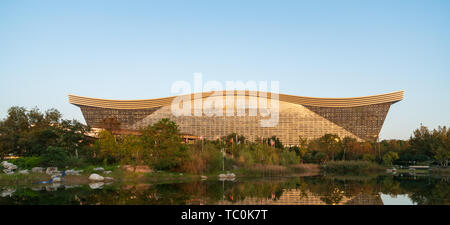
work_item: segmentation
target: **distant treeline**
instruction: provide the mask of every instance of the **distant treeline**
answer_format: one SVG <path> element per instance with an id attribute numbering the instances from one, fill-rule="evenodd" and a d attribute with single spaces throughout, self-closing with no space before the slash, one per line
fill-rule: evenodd
<path id="1" fill-rule="evenodd" d="M 192 144 L 184 143 L 178 127 L 174 122 L 168 119 L 164 119 L 150 126 L 144 128 L 140 131 L 141 135 L 113 135 L 107 129 L 99 133 L 99 138 L 95 139 L 84 135 L 91 129 L 75 120 L 62 120 L 60 111 L 53 109 L 42 112 L 36 108 L 29 110 L 22 107 L 11 107 L 6 118 L 0 121 L 0 157 L 11 155 L 22 157 L 14 161 L 24 167 L 31 167 L 39 165 L 48 166 L 52 165 L 81 167 L 90 164 L 133 164 L 148 165 L 157 170 L 167 170 L 194 173 L 205 173 L 219 171 L 224 167 L 229 170 L 236 168 L 248 168 L 257 165 L 279 165 L 283 166 L 302 163 L 323 163 L 329 161 L 360 160 L 374 162 L 385 165 L 430 162 L 444 167 L 448 166 L 448 161 L 450 157 L 450 133 L 446 126 L 431 130 L 423 126 L 415 130 L 409 140 L 384 140 L 380 142 L 360 141 L 347 137 L 340 137 L 334 134 L 326 134 L 319 138 L 311 140 L 299 137 L 299 142 L 297 146 L 285 147 L 278 138 L 274 136 L 252 142 L 247 140 L 244 136 L 233 133 L 216 140 L 199 140 Z"/>

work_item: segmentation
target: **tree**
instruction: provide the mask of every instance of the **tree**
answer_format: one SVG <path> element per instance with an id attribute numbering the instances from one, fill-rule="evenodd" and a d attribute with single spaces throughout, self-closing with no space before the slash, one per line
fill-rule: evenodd
<path id="1" fill-rule="evenodd" d="M 409 141 L 411 146 L 411 150 L 416 154 L 419 153 L 424 154 L 430 157 L 434 156 L 433 155 L 432 150 L 437 143 L 437 140 L 435 136 L 429 131 L 427 127 L 421 125 L 418 129 L 414 130 L 413 135 L 414 136 L 411 136 Z"/>
<path id="2" fill-rule="evenodd" d="M 343 155 L 342 160 L 346 161 L 345 160 L 347 156 L 347 159 L 350 159 L 349 155 L 352 153 L 354 153 L 356 149 L 358 149 L 359 146 L 357 145 L 359 144 L 355 138 L 347 137 L 345 137 L 342 141 Z"/>
<path id="3" fill-rule="evenodd" d="M 184 161 L 188 159 L 187 146 L 183 144 L 180 132 L 178 126 L 172 121 L 166 118 L 164 118 L 156 123 L 141 130 L 142 136 L 141 135 L 144 151 L 150 151 L 150 154 L 148 154 L 151 158 L 152 163 L 154 168 L 160 170 L 175 170 L 181 166 Z"/>
<path id="4" fill-rule="evenodd" d="M 8 115 L 6 119 L 2 121 L 0 130 L 1 134 L 0 140 L 2 143 L 0 146 L 2 148 L 0 151 L 3 155 L 11 153 L 13 154 L 20 155 L 23 153 L 24 148 L 19 143 L 22 133 L 30 128 L 30 124 L 27 115 L 27 110 L 23 107 L 19 107 L 15 106 L 8 109 Z"/>
<path id="5" fill-rule="evenodd" d="M 307 152 L 308 148 L 308 142 L 307 138 L 302 138 L 300 135 L 299 137 L 299 145 L 297 146 L 298 148 L 298 153 L 296 150 L 297 155 L 299 155 L 301 160 L 302 163 L 304 158 L 304 157 Z"/>
<path id="6" fill-rule="evenodd" d="M 450 158 L 450 149 L 447 149 L 442 146 L 439 146 L 436 150 L 432 151 L 434 152 L 434 157 L 439 163 L 442 167 L 447 167 L 448 165 L 448 161 Z"/>
<path id="7" fill-rule="evenodd" d="M 90 144 L 90 141 L 85 134 L 90 131 L 90 127 L 86 126 L 87 125 L 82 124 L 76 120 L 61 120 L 57 127 L 58 142 L 58 146 L 65 148 L 70 155 L 78 157 L 78 153 L 79 149 Z"/>
<path id="8" fill-rule="evenodd" d="M 41 159 L 42 157 L 42 164 L 45 166 L 54 166 L 61 167 L 65 166 L 68 159 L 68 157 L 67 153 L 64 148 L 58 147 L 49 146 L 42 154 Z"/>
<path id="9" fill-rule="evenodd" d="M 119 151 L 120 149 L 115 137 L 108 131 L 106 130 L 102 130 L 98 135 L 99 138 L 94 147 L 96 151 L 95 152 L 93 157 L 98 157 L 103 160 L 104 164 L 116 162 L 120 161 L 121 155 Z"/>
<path id="10" fill-rule="evenodd" d="M 30 110 L 20 107 L 13 106 L 8 111 L 8 116 L 2 121 L 0 121 L 0 155 L 5 155 L 10 153 L 21 156 L 40 156 L 50 146 L 65 148 L 68 153 L 73 153 L 79 147 L 89 144 L 86 140 L 84 134 L 89 129 L 75 120 L 69 121 L 65 120 L 61 120 L 61 113 L 55 109 L 50 109 L 42 113 L 36 107 Z"/>
<path id="11" fill-rule="evenodd" d="M 389 151 L 383 155 L 382 159 L 384 164 L 387 165 L 391 166 L 393 161 L 397 160 L 398 159 L 399 159 L 398 153 L 391 151 Z"/>
<path id="12" fill-rule="evenodd" d="M 421 126 L 420 128 L 415 130 L 409 141 L 413 151 L 421 153 L 433 158 L 437 160 L 443 167 L 448 165 L 450 146 L 450 130 L 445 126 L 438 126 L 438 128 L 431 131 L 425 126 Z"/>
<path id="13" fill-rule="evenodd" d="M 320 151 L 324 152 L 325 153 L 334 161 L 335 157 L 335 155 L 341 148 L 341 142 L 339 136 L 335 134 L 326 134 L 321 137 L 318 140 Z"/>
<path id="14" fill-rule="evenodd" d="M 138 136 L 132 135 L 128 135 L 123 138 L 121 143 L 120 144 L 121 156 L 121 160 L 120 158 L 121 163 L 131 163 L 136 165 L 141 164 L 147 164 L 151 163 L 145 160 L 149 158 L 147 157 L 142 145 L 141 140 Z"/>

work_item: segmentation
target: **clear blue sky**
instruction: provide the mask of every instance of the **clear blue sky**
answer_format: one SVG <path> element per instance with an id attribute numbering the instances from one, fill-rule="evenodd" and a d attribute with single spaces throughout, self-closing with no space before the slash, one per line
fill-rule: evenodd
<path id="1" fill-rule="evenodd" d="M 67 94 L 71 93 L 84 96 L 114 99 L 137 99 L 169 96 L 172 83 L 177 80 L 192 81 L 194 72 L 202 72 L 205 80 L 225 81 L 230 80 L 279 80 L 281 93 L 317 97 L 351 97 L 405 90 L 405 100 L 392 106 L 381 132 L 381 138 L 407 138 L 421 123 L 430 127 L 450 124 L 450 1 L 379 1 L 157 1 L 16 1 L 0 1 L 0 118 L 4 118 L 9 107 L 15 105 L 45 109 L 54 107 L 60 110 L 66 118 L 84 121 L 79 108 L 68 103 Z"/>

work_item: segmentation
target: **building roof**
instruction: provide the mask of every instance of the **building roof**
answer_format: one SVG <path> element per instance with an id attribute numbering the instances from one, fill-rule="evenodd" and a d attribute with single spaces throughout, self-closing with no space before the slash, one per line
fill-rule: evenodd
<path id="1" fill-rule="evenodd" d="M 329 107 L 353 107 L 387 103 L 394 103 L 403 99 L 404 91 L 398 91 L 394 92 L 360 97 L 342 98 L 323 98 L 298 96 L 283 94 L 278 95 L 279 100 L 282 101 L 306 106 Z M 114 100 L 95 98 L 85 97 L 69 94 L 69 100 L 70 104 L 103 108 L 116 109 L 143 109 L 152 108 L 170 105 L 174 99 L 179 96 L 174 96 L 162 98 L 135 100 Z M 272 93 L 268 92 L 245 91 L 236 91 L 233 95 L 238 96 L 271 97 Z M 191 99 L 204 98 L 210 97 L 215 92 L 204 92 L 202 93 L 197 93 L 191 94 Z M 223 91 L 223 95 L 227 92 Z"/>

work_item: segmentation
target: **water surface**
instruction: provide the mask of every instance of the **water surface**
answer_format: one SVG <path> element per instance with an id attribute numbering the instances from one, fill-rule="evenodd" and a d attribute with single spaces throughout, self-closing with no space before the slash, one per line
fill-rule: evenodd
<path id="1" fill-rule="evenodd" d="M 374 205 L 393 204 L 397 205 L 410 204 L 418 205 L 437 204 L 450 205 L 450 179 L 443 177 L 403 175 L 363 176 L 326 176 L 322 175 L 306 177 L 288 177 L 248 179 L 236 179 L 232 181 L 223 181 L 213 180 L 185 182 L 128 184 L 124 183 L 112 183 L 108 184 L 98 183 L 70 186 L 62 184 L 19 186 L 0 186 L 0 205 L 72 205 L 125 204 L 141 205 L 148 204 L 154 205 L 191 204 L 216 204 L 220 205 L 243 204 L 300 205 L 304 204 L 335 205 Z"/>

